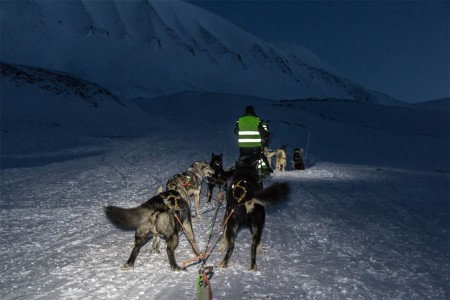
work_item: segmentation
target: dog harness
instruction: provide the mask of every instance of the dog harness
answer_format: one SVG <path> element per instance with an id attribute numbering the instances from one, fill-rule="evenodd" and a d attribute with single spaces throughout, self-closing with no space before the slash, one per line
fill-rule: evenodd
<path id="1" fill-rule="evenodd" d="M 177 211 L 181 210 L 179 206 L 178 201 L 182 197 L 178 196 L 177 196 L 169 192 L 167 197 L 164 197 L 162 196 L 164 203 L 169 209 L 173 210 L 177 210 Z"/>
<path id="2" fill-rule="evenodd" d="M 233 198 L 237 200 L 239 204 L 244 199 L 247 193 L 247 189 L 242 185 L 241 186 L 242 181 L 244 183 L 246 183 L 246 181 L 242 179 L 243 180 L 238 181 L 237 183 L 232 185 L 232 192 Z M 242 190 L 242 192 L 241 196 L 237 197 L 236 194 L 236 190 L 238 189 Z"/>
<path id="3" fill-rule="evenodd" d="M 176 189 L 176 185 L 179 184 L 180 184 L 185 187 L 193 186 L 192 181 L 192 177 L 185 173 L 180 173 L 168 181 L 171 188 Z M 175 183 L 175 187 L 174 185 Z"/>

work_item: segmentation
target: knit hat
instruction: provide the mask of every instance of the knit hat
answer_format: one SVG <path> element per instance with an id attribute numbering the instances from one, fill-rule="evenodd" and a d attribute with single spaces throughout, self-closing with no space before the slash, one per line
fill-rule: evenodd
<path id="1" fill-rule="evenodd" d="M 245 109 L 245 114 L 255 114 L 255 112 L 253 106 L 247 106 Z"/>

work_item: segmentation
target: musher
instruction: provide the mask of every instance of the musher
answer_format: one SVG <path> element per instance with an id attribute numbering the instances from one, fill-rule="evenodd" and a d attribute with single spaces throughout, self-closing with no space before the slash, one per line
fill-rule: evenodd
<path id="1" fill-rule="evenodd" d="M 238 137 L 239 148 L 241 157 L 246 156 L 250 157 L 254 161 L 258 161 L 258 169 L 265 170 L 271 173 L 273 172 L 268 161 L 266 156 L 262 152 L 262 146 L 269 136 L 269 132 L 265 130 L 260 119 L 255 112 L 253 106 L 246 106 L 244 115 L 240 117 L 236 123 L 236 126 L 234 132 Z"/>

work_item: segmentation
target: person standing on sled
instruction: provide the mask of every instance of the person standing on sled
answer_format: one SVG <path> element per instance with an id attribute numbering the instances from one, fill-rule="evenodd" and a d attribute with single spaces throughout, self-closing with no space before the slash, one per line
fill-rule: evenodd
<path id="1" fill-rule="evenodd" d="M 246 106 L 244 115 L 240 117 L 236 123 L 236 128 L 235 126 L 234 132 L 238 137 L 239 148 L 241 157 L 246 156 L 250 157 L 253 161 L 257 161 L 265 168 L 271 173 L 273 172 L 267 159 L 262 152 L 263 141 L 267 138 L 268 132 L 263 128 L 263 124 L 260 119 L 256 114 L 252 106 Z"/>

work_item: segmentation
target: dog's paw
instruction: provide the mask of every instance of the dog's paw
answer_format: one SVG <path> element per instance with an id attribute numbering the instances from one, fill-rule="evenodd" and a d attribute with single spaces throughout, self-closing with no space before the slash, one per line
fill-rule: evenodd
<path id="1" fill-rule="evenodd" d="M 176 272 L 181 271 L 186 269 L 181 268 L 181 267 L 177 265 L 175 266 L 171 266 L 171 270 Z"/>
<path id="2" fill-rule="evenodd" d="M 257 266 L 255 263 L 255 265 L 250 267 L 249 270 L 249 271 L 258 272 L 259 271 Z"/>
<path id="3" fill-rule="evenodd" d="M 126 263 L 121 267 L 121 271 L 126 271 L 134 268 L 134 266 L 132 264 Z"/>
<path id="4" fill-rule="evenodd" d="M 228 266 L 228 262 L 223 261 L 221 262 L 215 267 L 220 268 L 227 268 Z"/>
<path id="5" fill-rule="evenodd" d="M 196 223 L 201 219 L 204 217 L 201 215 L 196 215 L 196 216 L 192 218 L 192 222 L 195 223 Z"/>
<path id="6" fill-rule="evenodd" d="M 159 248 L 157 249 L 152 249 L 150 253 L 153 254 L 157 254 L 157 255 L 161 254 L 161 252 Z"/>

